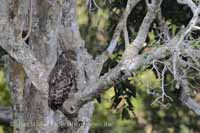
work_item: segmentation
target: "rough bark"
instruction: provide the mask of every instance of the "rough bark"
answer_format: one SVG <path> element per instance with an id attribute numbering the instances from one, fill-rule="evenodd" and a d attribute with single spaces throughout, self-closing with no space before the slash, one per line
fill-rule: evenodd
<path id="1" fill-rule="evenodd" d="M 93 104 L 91 102 L 82 107 L 73 121 L 69 121 L 67 117 L 63 115 L 63 113 L 59 111 L 55 112 L 48 107 L 48 87 L 47 80 L 48 76 L 55 64 L 57 57 L 63 49 L 63 43 L 65 48 L 74 50 L 77 55 L 77 68 L 79 72 L 77 83 L 79 90 L 84 89 L 89 82 L 94 82 L 95 79 L 91 76 L 86 77 L 92 80 L 86 80 L 85 74 L 93 73 L 91 59 L 84 47 L 83 41 L 81 40 L 76 19 L 76 1 L 72 0 L 68 1 L 57 0 L 53 1 L 47 0 L 36 0 L 23 1 L 13 0 L 11 1 L 1 0 L 2 9 L 1 16 L 1 22 L 0 29 L 5 32 L 1 34 L 1 46 L 14 58 L 5 58 L 7 67 L 8 78 L 12 94 L 13 108 L 13 122 L 14 132 L 23 133 L 35 133 L 40 132 L 44 133 L 69 132 L 87 132 L 89 129 L 90 118 L 93 111 Z M 23 37 L 29 32 L 31 23 L 31 33 L 24 42 Z M 81 127 L 76 129 L 78 120 L 82 123 L 78 123 Z M 29 10 L 33 10 L 31 15 Z M 29 22 L 31 16 L 32 23 Z"/>

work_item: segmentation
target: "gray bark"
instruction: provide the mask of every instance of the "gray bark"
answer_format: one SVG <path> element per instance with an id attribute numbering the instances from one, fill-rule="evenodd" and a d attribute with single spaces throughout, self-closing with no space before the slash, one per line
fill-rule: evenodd
<path id="1" fill-rule="evenodd" d="M 37 133 L 75 132 L 88 132 L 90 120 L 93 110 L 93 103 L 90 102 L 82 107 L 75 119 L 82 122 L 82 125 L 77 130 L 75 121 L 69 121 L 67 117 L 63 115 L 63 113 L 58 111 L 56 112 L 52 111 L 48 106 L 48 89 L 47 78 L 57 60 L 57 56 L 63 49 L 60 43 L 64 43 L 64 47 L 68 49 L 72 49 L 76 52 L 78 59 L 77 68 L 79 71 L 78 80 L 78 89 L 80 90 L 85 88 L 89 82 L 94 82 L 95 78 L 90 75 L 88 80 L 86 81 L 84 74 L 85 71 L 89 75 L 93 72 L 91 60 L 92 59 L 83 46 L 84 46 L 83 42 L 80 36 L 76 19 L 76 1 L 72 0 L 68 1 L 57 0 L 53 1 L 49 0 L 24 1 L 14 0 L 11 1 L 1 0 L 1 22 L 0 29 L 5 32 L 1 34 L 1 46 L 15 59 L 6 58 L 7 70 L 8 78 L 12 94 L 13 108 L 13 122 L 14 132 L 23 133 Z M 24 42 L 22 34 L 29 31 L 30 17 L 32 21 L 31 30 L 31 34 L 28 39 L 29 39 L 28 44 Z M 32 6 L 30 7 L 28 2 L 32 2 Z M 32 14 L 29 13 L 30 8 L 32 8 Z"/>

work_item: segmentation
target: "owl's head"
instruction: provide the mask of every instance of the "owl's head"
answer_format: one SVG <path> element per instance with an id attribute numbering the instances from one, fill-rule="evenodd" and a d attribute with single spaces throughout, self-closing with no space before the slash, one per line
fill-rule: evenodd
<path id="1" fill-rule="evenodd" d="M 59 57 L 61 56 L 61 58 L 63 58 L 65 60 L 70 60 L 68 59 L 76 61 L 76 53 L 72 50 L 65 50 L 67 51 L 63 51 Z"/>

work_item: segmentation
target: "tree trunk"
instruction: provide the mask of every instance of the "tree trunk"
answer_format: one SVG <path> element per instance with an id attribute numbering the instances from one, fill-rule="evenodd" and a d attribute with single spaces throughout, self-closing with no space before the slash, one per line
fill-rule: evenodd
<path id="1" fill-rule="evenodd" d="M 22 34 L 22 38 L 28 34 L 30 25 L 31 23 L 31 35 L 25 40 L 26 44 L 33 52 L 33 54 L 40 63 L 44 64 L 46 73 L 50 73 L 56 62 L 59 54 L 66 49 L 70 49 L 75 51 L 77 57 L 76 68 L 79 73 L 77 77 L 77 85 L 78 90 L 83 89 L 89 83 L 85 75 L 86 71 L 86 67 L 91 64 L 86 64 L 91 57 L 89 56 L 84 48 L 84 42 L 81 40 L 76 19 L 76 1 L 72 0 L 65 1 L 63 0 L 53 0 L 55 1 L 47 0 L 15 0 L 9 1 L 1 0 L 3 4 L 10 7 L 9 11 L 5 12 L 9 14 L 9 20 L 13 27 L 15 39 L 19 38 L 20 34 Z M 63 132 L 67 133 L 78 132 L 88 132 L 90 123 L 90 119 L 93 111 L 93 103 L 91 102 L 81 107 L 77 115 L 73 117 L 73 120 L 69 120 L 60 110 L 54 111 L 48 106 L 48 91 L 40 91 L 33 85 L 23 66 L 16 61 L 10 58 L 7 58 L 7 63 L 8 67 L 7 70 L 9 75 L 8 78 L 12 94 L 14 117 L 13 121 L 14 133 L 59 133 Z M 45 80 L 47 80 L 49 76 L 45 76 Z"/>

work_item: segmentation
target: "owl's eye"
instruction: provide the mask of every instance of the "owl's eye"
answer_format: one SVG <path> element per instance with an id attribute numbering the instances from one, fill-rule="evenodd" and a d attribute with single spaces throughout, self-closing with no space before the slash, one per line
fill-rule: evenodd
<path id="1" fill-rule="evenodd" d="M 71 86 L 73 85 L 72 82 L 68 85 Z"/>

